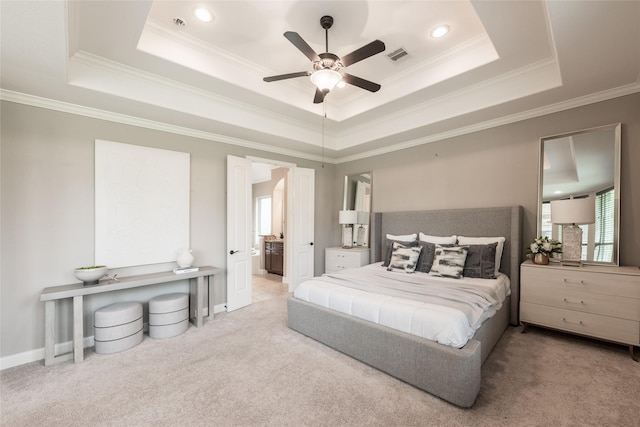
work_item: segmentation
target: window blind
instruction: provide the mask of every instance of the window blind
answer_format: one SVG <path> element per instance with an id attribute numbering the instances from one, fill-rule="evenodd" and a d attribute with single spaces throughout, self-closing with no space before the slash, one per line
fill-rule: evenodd
<path id="1" fill-rule="evenodd" d="M 615 193 L 613 188 L 612 188 L 596 194 L 596 214 L 594 259 L 596 261 L 610 262 L 613 258 L 613 251 L 615 220 L 614 212 L 615 210 Z"/>

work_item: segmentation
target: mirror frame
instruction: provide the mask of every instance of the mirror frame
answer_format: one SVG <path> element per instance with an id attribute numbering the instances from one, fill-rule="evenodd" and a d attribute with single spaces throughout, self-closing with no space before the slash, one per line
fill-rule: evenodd
<path id="1" fill-rule="evenodd" d="M 372 206 L 373 175 L 371 171 L 367 171 L 358 173 L 346 174 L 344 178 L 343 195 L 343 202 L 342 209 L 347 210 L 351 207 L 348 204 L 349 184 L 350 180 L 355 180 L 354 177 L 368 176 L 369 182 L 369 190 L 370 194 L 368 210 L 370 216 L 371 212 Z M 357 246 L 355 247 L 366 248 L 370 247 L 370 224 L 367 223 L 365 232 L 366 234 L 366 239 L 367 244 L 363 246 Z"/>
<path id="2" fill-rule="evenodd" d="M 537 226 L 536 237 L 541 235 L 544 176 L 544 147 L 546 141 L 578 135 L 596 131 L 609 130 L 614 130 L 614 178 L 613 182 L 614 188 L 614 225 L 613 258 L 611 262 L 595 261 L 583 261 L 583 264 L 596 265 L 619 265 L 619 240 L 620 218 L 620 167 L 621 145 L 621 123 L 616 123 L 555 135 L 540 138 L 539 164 L 538 175 L 538 195 L 537 218 Z"/>

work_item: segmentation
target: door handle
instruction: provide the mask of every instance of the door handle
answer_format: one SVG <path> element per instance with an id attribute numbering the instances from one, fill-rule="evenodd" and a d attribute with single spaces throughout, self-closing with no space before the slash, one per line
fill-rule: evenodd
<path id="1" fill-rule="evenodd" d="M 230 255 L 232 255 L 237 252 L 240 252 L 238 251 L 230 250 Z"/>
<path id="2" fill-rule="evenodd" d="M 315 244 L 312 242 L 309 243 L 311 247 L 312 246 Z"/>

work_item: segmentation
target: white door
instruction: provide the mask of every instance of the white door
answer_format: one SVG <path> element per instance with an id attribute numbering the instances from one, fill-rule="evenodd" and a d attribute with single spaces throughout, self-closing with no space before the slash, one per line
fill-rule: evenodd
<path id="1" fill-rule="evenodd" d="M 251 278 L 251 223 L 252 215 L 251 194 L 252 190 L 251 183 L 251 164 L 249 160 L 232 156 L 227 156 L 227 311 L 231 311 L 251 304 L 252 299 Z"/>
<path id="2" fill-rule="evenodd" d="M 293 291 L 302 282 L 311 278 L 314 276 L 314 218 L 315 172 L 313 169 L 295 168 L 293 172 L 294 177 L 293 190 L 293 249 L 290 253 L 292 269 L 292 279 L 288 290 Z"/>

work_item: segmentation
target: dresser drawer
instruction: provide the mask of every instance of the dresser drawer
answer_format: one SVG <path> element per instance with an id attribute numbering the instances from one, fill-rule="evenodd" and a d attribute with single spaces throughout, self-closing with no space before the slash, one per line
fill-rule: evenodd
<path id="1" fill-rule="evenodd" d="M 609 274 L 605 272 L 597 272 L 589 271 L 585 268 L 576 267 L 574 268 L 563 268 L 526 266 L 521 269 L 521 281 L 526 283 L 530 286 L 547 286 L 547 289 L 556 289 L 578 291 L 582 291 L 607 295 L 612 295 L 640 299 L 640 276 L 636 275 L 620 274 Z"/>
<path id="2" fill-rule="evenodd" d="M 369 264 L 369 250 L 360 248 L 354 249 L 332 248 L 327 248 L 325 251 L 325 272 L 330 273 L 343 270 L 349 268 L 356 268 Z"/>
<path id="3" fill-rule="evenodd" d="M 584 335 L 631 345 L 640 345 L 640 322 L 588 313 L 529 303 L 522 301 L 520 305 L 520 317 L 522 322 L 529 323 Z"/>
<path id="4" fill-rule="evenodd" d="M 522 287 L 521 292 L 521 301 L 526 302 L 579 311 L 632 320 L 640 321 L 640 299 L 608 295 L 589 292 L 582 290 L 574 290 L 563 287 L 549 281 L 538 281 L 531 283 L 527 282 L 527 286 Z"/>
<path id="5" fill-rule="evenodd" d="M 360 265 L 361 256 L 360 253 L 355 253 L 343 251 L 339 252 L 335 251 L 327 251 L 327 263 L 336 263 L 345 265 L 347 267 L 359 267 Z"/>

